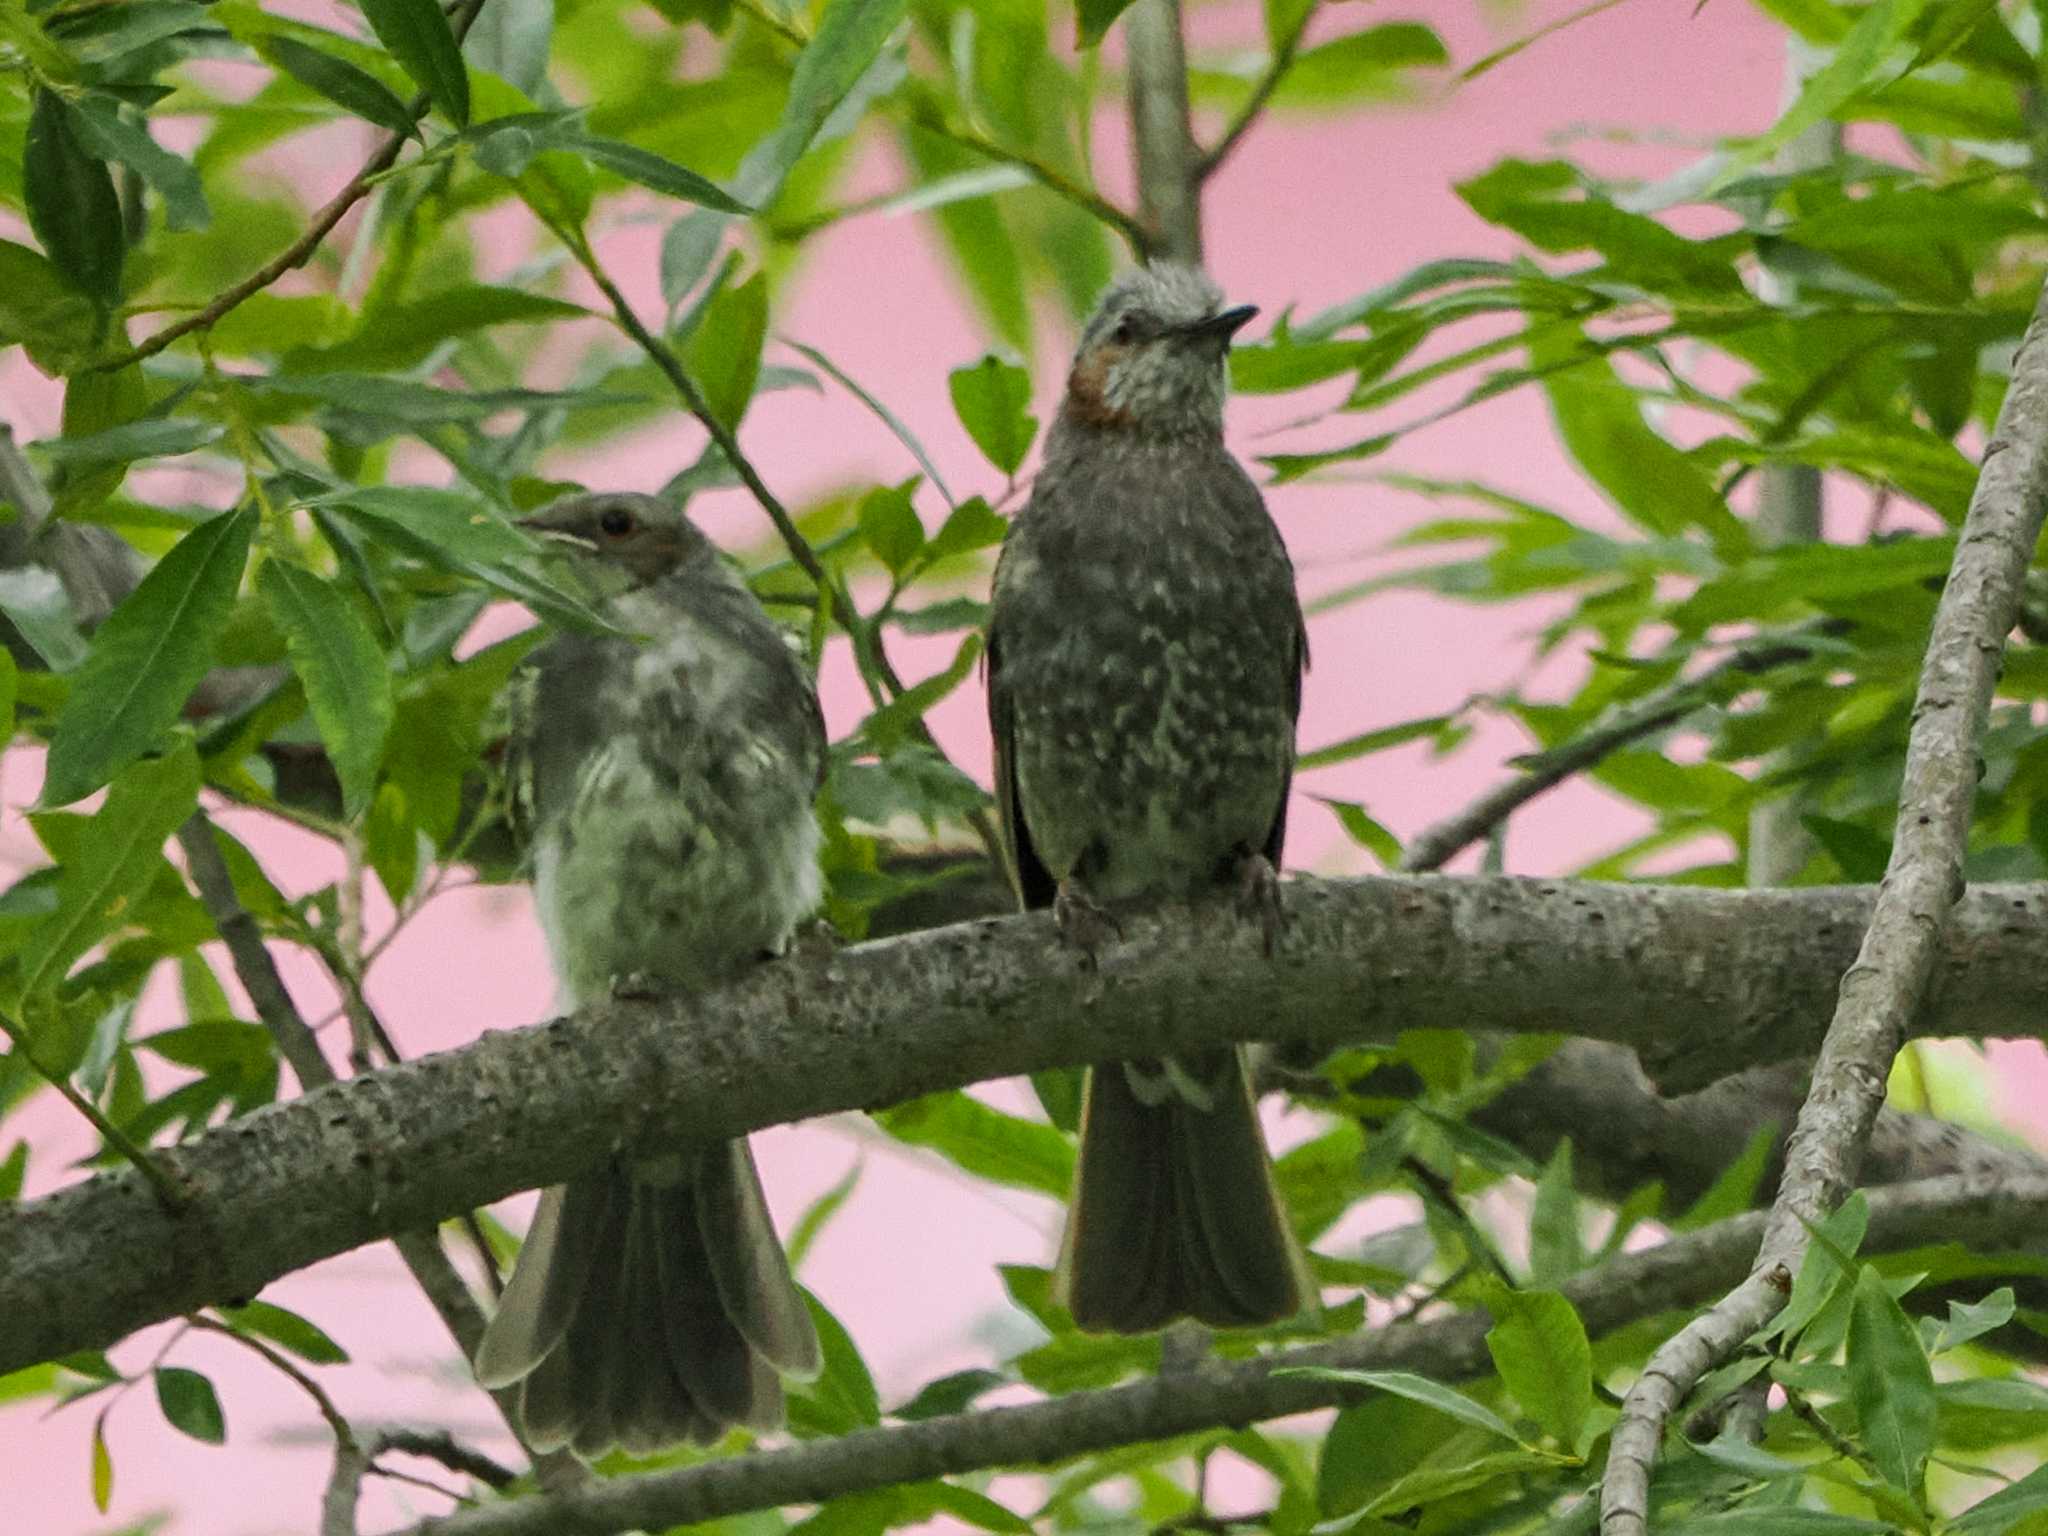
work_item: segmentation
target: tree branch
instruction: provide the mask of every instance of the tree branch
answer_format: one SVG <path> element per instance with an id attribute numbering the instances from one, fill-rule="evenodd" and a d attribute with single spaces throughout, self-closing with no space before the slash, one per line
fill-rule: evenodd
<path id="1" fill-rule="evenodd" d="M 532 1029 L 490 1031 L 478 1042 L 269 1106 L 157 1154 L 194 1192 L 183 1214 L 163 1211 L 139 1175 L 118 1169 L 0 1213 L 0 1372 L 118 1339 L 149 1322 L 253 1294 L 271 1279 L 320 1259 L 585 1170 L 617 1150 L 735 1137 L 768 1125 L 904 1100 L 934 1090 L 1115 1055 L 1171 1055 L 1253 1037 L 1333 1045 L 1490 1018 L 1504 1031 L 1571 1032 L 1631 1046 L 1674 1079 L 1697 1082 L 1815 1049 L 1817 1026 L 1872 907 L 1870 888 L 1740 892 L 1512 879 L 1381 878 L 1283 883 L 1284 934 L 1269 960 L 1262 925 L 1244 922 L 1229 901 L 1124 914 L 1124 936 L 1089 965 L 1061 940 L 1049 912 L 970 923 L 762 965 L 739 982 L 684 1001 L 617 1000 Z M 1915 1023 L 1925 1033 L 2038 1037 L 2048 1026 L 2048 884 L 1981 888 L 1964 899 L 1943 941 L 1938 985 Z"/>
<path id="2" fill-rule="evenodd" d="M 236 307 L 308 261 L 342 219 L 396 163 L 409 137 L 393 133 L 342 189 L 315 213 L 306 231 L 275 258 L 226 291 L 198 312 L 159 330 L 131 350 L 93 365 L 92 371 L 114 371 L 156 355 L 184 336 L 210 328 Z M 450 17 L 459 48 L 486 0 L 465 0 Z M 432 101 L 424 90 L 414 97 L 408 109 L 415 122 L 425 115 Z"/>
<path id="3" fill-rule="evenodd" d="M 1750 1279 L 1657 1350 L 1629 1392 L 1613 1436 L 1602 1498 L 1603 1536 L 1646 1536 L 1651 1465 L 1669 1413 L 1703 1375 L 1781 1308 L 1808 1243 L 1807 1222 L 1819 1222 L 1853 1188 L 1893 1059 L 1935 981 L 1943 940 L 1963 885 L 1963 860 L 1978 774 L 1978 746 L 2007 637 L 2017 617 L 2023 582 L 2048 511 L 2048 286 L 2044 288 L 2013 365 L 2011 382 L 1991 436 L 1935 619 L 1915 702 L 1890 862 L 1856 960 L 1846 973 L 1804 1105 L 1788 1144 L 1785 1172 Z"/>
<path id="4" fill-rule="evenodd" d="M 1190 125 L 1186 59 L 1178 0 L 1135 0 L 1122 17 L 1129 72 L 1128 95 L 1144 241 L 1142 255 L 1200 265 L 1202 258 L 1200 159 Z"/>
<path id="5" fill-rule="evenodd" d="M 1317 0 L 1308 0 L 1288 32 L 1278 43 L 1267 66 L 1256 83 L 1249 97 L 1230 121 L 1214 146 L 1199 157 L 1195 172 L 1197 179 L 1204 182 L 1216 172 L 1259 118 L 1295 60 L 1301 43 L 1317 9 Z"/>
<path id="6" fill-rule="evenodd" d="M 892 1426 L 641 1476 L 610 1479 L 573 1493 L 481 1507 L 415 1525 L 408 1536 L 602 1536 L 633 1529 L 662 1530 L 752 1510 L 822 1502 L 844 1494 L 994 1467 L 1048 1464 L 1086 1453 L 1268 1419 L 1361 1399 L 1356 1387 L 1277 1373 L 1304 1366 L 1411 1371 L 1444 1381 L 1492 1374 L 1484 1337 L 1491 1320 L 1477 1309 L 1424 1323 L 1404 1322 L 1327 1343 L 1245 1360 L 1209 1360 L 1178 1374 L 1036 1402 Z M 1754 1212 L 1632 1255 L 1566 1282 L 1563 1288 L 1595 1337 L 1640 1318 L 1693 1304 L 1742 1272 L 1767 1219 Z M 1896 1249 L 1938 1241 L 1994 1243 L 2020 1225 L 2038 1225 L 2048 1214 L 2048 1174 L 2019 1181 L 1940 1179 L 1886 1191 L 1873 1198 L 1867 1250 Z"/>
<path id="7" fill-rule="evenodd" d="M 1622 747 L 1667 728 L 1710 700 L 1731 680 L 1811 657 L 1811 647 L 1795 639 L 1746 646 L 1693 678 L 1676 680 L 1640 699 L 1606 723 L 1556 747 L 1523 759 L 1523 776 L 1503 782 L 1461 810 L 1423 830 L 1410 842 L 1400 865 L 1405 873 L 1435 872 L 1465 848 L 1487 837 L 1517 810 L 1563 782 L 1590 769 Z M 1812 627 L 1817 634 L 1835 627 L 1830 623 Z"/>

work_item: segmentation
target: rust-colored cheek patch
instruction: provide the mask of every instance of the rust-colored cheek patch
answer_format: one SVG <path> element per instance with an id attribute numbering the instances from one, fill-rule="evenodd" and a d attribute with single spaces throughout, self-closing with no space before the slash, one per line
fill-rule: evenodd
<path id="1" fill-rule="evenodd" d="M 1068 406 L 1075 417 L 1091 426 L 1110 428 L 1128 428 L 1135 424 L 1134 417 L 1127 411 L 1108 403 L 1105 396 L 1109 374 L 1112 368 L 1124 356 L 1124 349 L 1110 343 L 1097 347 L 1078 359 L 1068 379 Z"/>

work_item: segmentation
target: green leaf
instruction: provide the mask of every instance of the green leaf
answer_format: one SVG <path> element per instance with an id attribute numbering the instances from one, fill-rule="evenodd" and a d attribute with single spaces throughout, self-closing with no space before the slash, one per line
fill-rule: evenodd
<path id="1" fill-rule="evenodd" d="M 69 373 L 94 345 L 96 325 L 93 307 L 42 253 L 12 241 L 0 240 L 0 347 L 17 343 L 25 345 L 39 368 L 52 373 Z"/>
<path id="2" fill-rule="evenodd" d="M 386 782 L 378 787 L 364 828 L 365 854 L 394 906 L 402 908 L 417 883 L 419 864 L 419 833 L 411 817 L 406 794 L 396 783 Z"/>
<path id="3" fill-rule="evenodd" d="M 309 706 L 341 782 L 346 812 L 352 819 L 368 807 L 395 710 L 389 666 L 369 627 L 338 587 L 309 571 L 277 558 L 264 563 L 257 586 L 286 640 L 292 666 L 305 688 Z"/>
<path id="4" fill-rule="evenodd" d="M 12 1204 L 18 1200 L 25 1182 L 29 1148 L 26 1140 L 17 1141 L 6 1157 L 0 1160 L 0 1205 Z"/>
<path id="5" fill-rule="evenodd" d="M 1409 70 L 1442 68 L 1450 63 L 1449 53 L 1433 29 L 1423 23 L 1400 21 L 1365 27 L 1300 53 L 1273 93 L 1270 103 L 1279 108 L 1320 107 L 1398 96 L 1405 84 L 1403 77 Z"/>
<path id="6" fill-rule="evenodd" d="M 1439 737 L 1454 721 L 1454 716 L 1440 715 L 1407 721 L 1363 733 L 1299 755 L 1295 762 L 1296 771 L 1305 771 L 1347 761 L 1403 745 L 1416 740 Z"/>
<path id="7" fill-rule="evenodd" d="M 1398 841 L 1389 830 L 1370 816 L 1361 804 L 1319 796 L 1310 796 L 1331 811 L 1353 842 L 1367 849 L 1382 868 L 1391 871 L 1399 868 L 1403 851 Z"/>
<path id="8" fill-rule="evenodd" d="M 258 54 L 308 88 L 360 118 L 402 136 L 417 136 L 419 129 L 410 108 L 379 79 L 347 61 L 288 36 L 273 34 L 260 37 L 255 44 Z"/>
<path id="9" fill-rule="evenodd" d="M 1578 1272 L 1586 1263 L 1577 1195 L 1573 1181 L 1571 1140 L 1564 1137 L 1537 1182 L 1530 1223 L 1530 1259 L 1532 1276 L 1539 1285 L 1554 1285 Z"/>
<path id="10" fill-rule="evenodd" d="M 1767 1124 L 1758 1127 L 1745 1144 L 1743 1150 L 1691 1207 L 1674 1219 L 1671 1224 L 1674 1231 L 1695 1231 L 1752 1208 L 1781 1130 L 1779 1126 Z"/>
<path id="11" fill-rule="evenodd" d="M 87 152 L 78 139 L 75 111 L 51 90 L 37 88 L 29 119 L 22 164 L 27 211 L 31 228 L 56 270 L 85 294 L 109 309 L 120 300 L 125 240 L 119 200 L 106 165 Z"/>
<path id="12" fill-rule="evenodd" d="M 122 117 L 117 103 L 103 96 L 86 96 L 76 104 L 69 122 L 81 146 L 90 154 L 130 167 L 163 201 L 167 221 L 172 230 L 196 230 L 206 228 L 211 216 L 198 172 L 190 162 L 160 147 L 146 129 Z"/>
<path id="13" fill-rule="evenodd" d="M 221 1407 L 210 1380 L 199 1372 L 180 1367 L 158 1367 L 153 1374 L 158 1403 L 167 1421 L 187 1435 L 208 1444 L 223 1444 L 226 1438 L 226 1427 Z"/>
<path id="14" fill-rule="evenodd" d="M 976 363 L 953 371 L 949 376 L 949 388 L 956 413 L 983 454 L 1006 476 L 1013 476 L 1026 457 L 1039 425 L 1029 413 L 1031 386 L 1028 372 L 991 354 Z"/>
<path id="15" fill-rule="evenodd" d="M 1802 815 L 1799 819 L 1801 825 L 1832 858 L 1848 881 L 1863 884 L 1881 881 L 1891 858 L 1891 839 L 1859 824 L 1816 815 Z"/>
<path id="16" fill-rule="evenodd" d="M 1487 1407 L 1446 1386 L 1409 1372 L 1352 1370 L 1317 1367 L 1284 1367 L 1271 1372 L 1275 1378 L 1294 1377 L 1346 1384 L 1383 1391 L 1428 1406 L 1472 1426 L 1519 1444 L 1520 1440 L 1510 1425 Z"/>
<path id="17" fill-rule="evenodd" d="M 196 808 L 200 777 L 196 751 L 188 740 L 161 758 L 135 764 L 115 779 L 103 805 L 91 818 L 87 834 L 58 873 L 57 910 L 30 933 L 20 957 L 21 996 L 32 997 L 61 981 L 73 963 L 111 930 L 123 926 L 131 909 L 153 885 L 161 867 L 164 842 Z"/>
<path id="18" fill-rule="evenodd" d="M 958 1090 L 946 1090 L 878 1113 L 874 1118 L 882 1129 L 899 1141 L 933 1150 L 977 1178 L 1065 1199 L 1071 1186 L 1075 1154 L 1070 1140 L 1054 1127 L 1010 1115 Z"/>
<path id="19" fill-rule="evenodd" d="M 828 118 L 867 73 L 907 10 L 907 0 L 828 0 L 813 33 L 798 57 L 780 120 L 774 130 L 747 154 L 734 181 L 739 196 L 755 206 L 767 206 L 775 197 L 788 174 L 816 138 Z"/>
<path id="20" fill-rule="evenodd" d="M 1824 1310 L 1837 1292 L 1852 1285 L 1856 1270 L 1844 1261 L 1853 1257 L 1868 1227 L 1868 1205 L 1860 1191 L 1852 1191 L 1850 1197 L 1818 1227 L 1809 1229 L 1814 1238 L 1806 1252 L 1786 1305 L 1760 1333 L 1765 1339 L 1780 1337 L 1793 1341 Z"/>
<path id="21" fill-rule="evenodd" d="M 869 392 L 817 348 L 783 337 L 783 341 L 820 368 L 870 410 L 910 452 L 949 506 L 955 506 L 955 499 L 921 442 L 905 423 L 880 400 Z"/>
<path id="22" fill-rule="evenodd" d="M 2004 1327 L 2013 1320 L 2016 1310 L 2015 1292 L 2011 1286 L 2005 1286 L 1991 1293 L 1980 1303 L 1949 1302 L 1949 1314 L 1931 1350 L 1936 1353 L 1957 1347 L 1985 1334 Z"/>
<path id="23" fill-rule="evenodd" d="M 1650 533 L 1669 536 L 1694 528 L 1705 531 L 1720 545 L 1741 549 L 1747 536 L 1706 475 L 1687 456 L 1644 422 L 1639 401 L 1604 358 L 1592 356 L 1570 366 L 1563 366 L 1585 346 L 1582 336 L 1559 339 L 1537 334 L 1528 345 L 1531 367 L 1550 370 L 1542 379 L 1561 438 L 1581 468 L 1631 520 Z"/>
<path id="24" fill-rule="evenodd" d="M 1845 1358 L 1862 1441 L 1888 1482 L 1909 1494 L 1918 1494 L 1934 1444 L 1937 1414 L 1931 1368 L 1915 1327 L 1874 1269 L 1863 1267 L 1853 1293 Z"/>
<path id="25" fill-rule="evenodd" d="M 258 516 L 254 506 L 215 516 L 182 538 L 99 627 L 89 656 L 74 675 L 72 690 L 55 723 L 42 798 L 45 806 L 65 805 L 85 796 L 157 742 L 176 721 L 190 693 L 212 664 L 214 644 L 231 611 Z"/>
<path id="26" fill-rule="evenodd" d="M 360 8 L 381 42 L 415 82 L 425 89 L 437 107 L 458 128 L 467 128 L 471 117 L 470 84 L 468 73 L 448 20 L 435 0 L 359 0 Z"/>
<path id="27" fill-rule="evenodd" d="M 317 1364 L 345 1364 L 349 1359 L 348 1353 L 315 1324 L 289 1310 L 258 1300 L 236 1307 L 223 1306 L 219 1309 L 222 1315 L 237 1331 L 263 1338 L 304 1359 Z"/>
<path id="28" fill-rule="evenodd" d="M 97 1511 L 104 1514 L 109 1507 L 113 1483 L 114 1470 L 105 1434 L 105 1421 L 109 1409 L 103 1408 L 95 1420 L 91 1439 L 90 1462 L 91 1497 Z"/>
<path id="29" fill-rule="evenodd" d="M 582 134 L 556 133 L 545 137 L 547 147 L 581 156 L 593 164 L 668 197 L 731 214 L 745 214 L 754 211 L 708 179 L 660 155 L 625 142 Z"/>
<path id="30" fill-rule="evenodd" d="M 707 306 L 686 347 L 685 364 L 704 395 L 714 417 L 730 430 L 737 429 L 749 406 L 760 369 L 761 353 L 767 330 L 768 303 L 765 273 L 756 272 L 746 283 L 721 290 Z"/>
<path id="31" fill-rule="evenodd" d="M 856 519 L 863 538 L 869 548 L 891 573 L 899 576 L 914 561 L 925 542 L 924 530 L 912 503 L 913 493 L 919 482 L 914 478 L 894 487 L 878 487 L 868 492 L 859 503 Z"/>
<path id="32" fill-rule="evenodd" d="M 855 1428 L 876 1426 L 880 1421 L 880 1405 L 874 1381 L 856 1346 L 836 1317 L 813 1296 L 805 1292 L 820 1345 L 823 1363 L 819 1377 L 807 1386 L 791 1391 L 788 1404 L 790 1425 L 800 1434 L 843 1434 Z"/>
<path id="33" fill-rule="evenodd" d="M 1574 1450 L 1593 1407 L 1592 1356 L 1584 1326 L 1569 1301 L 1555 1290 L 1511 1292 L 1487 1302 L 1497 1321 L 1485 1338 L 1503 1384 L 1532 1419 L 1569 1451 Z"/>
<path id="34" fill-rule="evenodd" d="M 1099 46 L 1109 28 L 1131 4 L 1133 0 L 1077 0 L 1076 11 L 1077 31 L 1076 46 L 1084 49 Z"/>
<path id="35" fill-rule="evenodd" d="M 842 1178 L 817 1198 L 801 1215 L 785 1245 L 788 1263 L 792 1271 L 800 1270 L 804 1259 L 818 1236 L 844 1206 L 858 1185 L 864 1166 L 863 1160 L 857 1157 Z"/>
<path id="36" fill-rule="evenodd" d="M 892 1412 L 891 1416 L 906 1422 L 916 1422 L 963 1412 L 978 1398 L 991 1391 L 1011 1384 L 1011 1378 L 999 1372 L 982 1368 L 974 1368 L 956 1372 L 929 1382 L 908 1401 Z"/>
<path id="37" fill-rule="evenodd" d="M 924 557 L 927 564 L 1001 544 L 1008 531 L 1008 522 L 992 509 L 984 498 L 977 496 L 959 504 L 925 546 Z"/>
<path id="38" fill-rule="evenodd" d="M 676 219 L 664 234 L 659 261 L 660 286 L 664 302 L 673 308 L 681 303 L 710 270 L 721 244 L 729 219 L 712 210 L 698 209 Z"/>
<path id="39" fill-rule="evenodd" d="M 555 0 L 493 0 L 478 13 L 463 43 L 464 53 L 478 68 L 500 78 L 530 95 L 543 85 L 554 36 Z"/>
<path id="40" fill-rule="evenodd" d="M 583 307 L 563 299 L 511 287 L 464 283 L 438 289 L 427 299 L 375 304 L 365 312 L 356 333 L 330 346 L 294 353 L 290 364 L 297 374 L 315 374 L 351 370 L 396 371 L 411 369 L 426 361 L 445 342 L 495 325 L 541 324 L 588 315 Z M 547 404 L 550 397 L 541 392 L 485 391 L 462 396 L 444 390 L 445 395 L 476 400 L 482 408 L 478 414 L 524 403 Z M 286 391 L 313 380 L 280 379 L 277 386 Z M 351 380 L 348 393 L 359 393 L 357 381 Z M 568 403 L 574 395 L 554 397 Z"/>
<path id="41" fill-rule="evenodd" d="M 140 459 L 177 456 L 208 446 L 223 434 L 224 428 L 215 423 L 179 418 L 145 418 L 82 435 L 39 440 L 32 446 L 52 463 L 75 471 L 127 464 Z"/>

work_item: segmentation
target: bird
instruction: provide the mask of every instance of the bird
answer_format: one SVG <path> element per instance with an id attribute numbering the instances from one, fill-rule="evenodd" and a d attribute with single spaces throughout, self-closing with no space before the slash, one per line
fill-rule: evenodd
<path id="1" fill-rule="evenodd" d="M 1220 289 L 1195 267 L 1157 261 L 1114 280 L 1085 326 L 1030 497 L 1006 533 L 994 577 L 985 656 L 999 818 L 1022 905 L 1053 908 L 1065 935 L 1093 953 L 1120 903 L 1187 898 L 1235 886 L 1273 922 L 1307 642 L 1290 559 L 1257 488 L 1225 446 L 1222 429 L 1228 347 L 1255 308 L 1224 308 Z M 1082 1330 L 1136 1335 L 1187 1317 L 1215 1327 L 1269 1325 L 1313 1303 L 1312 1280 L 1277 1191 L 1241 1046 L 1170 1058 L 1114 1062 L 1090 1069 L 1084 1090 L 1077 1171 L 1053 1291 Z"/>
<path id="2" fill-rule="evenodd" d="M 753 595 L 681 509 L 648 495 L 591 492 L 559 500 L 520 522 L 614 625 L 614 633 L 564 633 L 537 651 L 508 688 L 505 773 L 516 820 L 527 826 L 536 904 L 565 1007 L 585 1006 L 620 993 L 690 993 L 718 985 L 784 948 L 820 901 L 819 832 L 811 806 L 825 767 L 825 728 L 811 677 Z M 476 1376 L 489 1389 L 519 1385 L 518 1412 L 530 1447 L 596 1457 L 616 1444 L 633 1453 L 718 1439 L 730 1425 L 772 1430 L 783 1418 L 782 1376 L 814 1378 L 822 1360 L 813 1321 L 781 1248 L 746 1140 L 694 1146 L 617 1158 L 544 1193 L 511 1277 L 474 1357 Z"/>

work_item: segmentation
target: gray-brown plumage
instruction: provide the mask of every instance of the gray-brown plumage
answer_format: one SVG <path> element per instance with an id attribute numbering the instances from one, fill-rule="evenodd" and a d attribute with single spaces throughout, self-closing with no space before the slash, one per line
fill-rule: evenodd
<path id="1" fill-rule="evenodd" d="M 599 494 L 565 499 L 524 523 L 564 552 L 568 569 L 624 634 L 562 636 L 544 647 L 515 682 L 507 777 L 530 831 L 535 897 L 566 1007 L 601 1000 L 619 987 L 682 993 L 718 984 L 782 947 L 819 899 L 818 833 L 810 805 L 824 765 L 825 733 L 810 679 L 752 596 L 680 510 L 645 495 Z M 733 1424 L 769 1429 L 782 1421 L 781 1374 L 815 1375 L 819 1344 L 775 1233 L 745 1140 L 610 1164 L 544 1194 L 513 1275 L 476 1356 L 477 1377 L 490 1388 L 521 1382 L 520 1413 L 531 1445 L 595 1456 L 615 1444 L 641 1453 L 683 1440 L 707 1443 Z"/>
<path id="2" fill-rule="evenodd" d="M 1099 925 L 1095 904 L 1186 896 L 1221 885 L 1263 887 L 1279 864 L 1306 641 L 1289 558 L 1256 488 L 1222 443 L 1224 368 L 1230 337 L 1253 311 L 1221 309 L 1217 288 L 1192 268 L 1158 266 L 1129 274 L 1110 288 L 1084 333 L 1031 498 L 1009 532 L 996 573 L 988 653 L 997 796 L 1025 906 L 1055 906 L 1069 931 Z M 1311 1295 L 1306 1268 L 1278 1200 L 1240 1050 L 1189 1058 L 1123 1062 L 1090 1072 L 1076 1187 L 1060 1261 L 1058 1292 L 1082 1328 L 1141 1333 L 1186 1315 L 1217 1326 L 1264 1324 L 1296 1313 Z"/>

